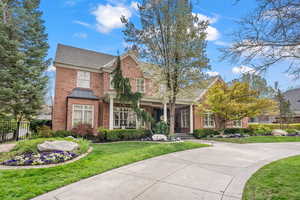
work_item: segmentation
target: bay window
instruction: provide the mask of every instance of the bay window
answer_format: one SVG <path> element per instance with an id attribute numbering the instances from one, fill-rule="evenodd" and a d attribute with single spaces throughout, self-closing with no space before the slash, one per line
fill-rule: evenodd
<path id="1" fill-rule="evenodd" d="M 93 118 L 94 106 L 92 105 L 85 105 L 75 104 L 73 105 L 72 120 L 72 125 L 73 127 L 80 123 L 85 124 L 89 124 L 93 126 Z"/>

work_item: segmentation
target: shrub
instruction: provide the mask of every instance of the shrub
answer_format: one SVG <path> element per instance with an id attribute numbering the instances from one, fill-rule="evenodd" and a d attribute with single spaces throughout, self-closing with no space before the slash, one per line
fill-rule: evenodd
<path id="1" fill-rule="evenodd" d="M 155 126 L 153 130 L 155 134 L 162 134 L 167 135 L 168 133 L 168 125 L 167 123 L 163 121 L 159 121 L 159 122 L 155 124 Z"/>
<path id="2" fill-rule="evenodd" d="M 257 129 L 257 128 L 262 126 L 265 127 L 269 128 L 273 130 L 274 129 L 278 129 L 282 128 L 280 126 L 280 124 L 249 124 L 249 128 L 253 129 Z M 282 126 L 289 129 L 295 129 L 300 130 L 300 123 L 295 123 L 293 124 L 283 124 Z"/>
<path id="3" fill-rule="evenodd" d="M 195 137 L 199 139 L 200 138 L 204 138 L 209 136 L 218 135 L 219 133 L 218 131 L 211 129 L 198 129 L 194 130 L 194 133 L 193 133 Z"/>
<path id="4" fill-rule="evenodd" d="M 33 132 L 38 132 L 38 129 L 42 127 L 43 126 L 48 126 L 50 129 L 52 126 L 52 121 L 50 120 L 40 120 L 37 119 L 30 121 L 30 130 Z"/>
<path id="5" fill-rule="evenodd" d="M 72 132 L 71 131 L 63 130 L 58 130 L 54 132 L 53 133 L 53 137 L 65 137 L 72 136 Z"/>
<path id="6" fill-rule="evenodd" d="M 285 129 L 286 132 L 290 134 L 293 134 L 298 132 L 298 130 L 296 129 Z"/>
<path id="7" fill-rule="evenodd" d="M 253 129 L 253 134 L 250 135 L 271 135 L 272 129 L 268 127 L 262 126 L 260 126 L 255 129 Z"/>
<path id="8" fill-rule="evenodd" d="M 91 136 L 95 135 L 93 133 L 93 129 L 91 125 L 89 124 L 80 123 L 78 124 L 73 128 L 72 128 L 71 132 L 75 135 L 73 136 L 80 136 L 82 137 Z"/>
<path id="9" fill-rule="evenodd" d="M 131 140 L 135 140 L 140 139 L 147 136 L 146 131 L 142 129 L 118 129 L 110 130 L 100 127 L 99 127 L 97 131 L 97 135 L 99 140 L 104 141 L 114 141 Z"/>
<path id="10" fill-rule="evenodd" d="M 227 128 L 224 130 L 224 134 L 249 134 L 253 131 L 251 129 L 247 128 Z"/>
<path id="11" fill-rule="evenodd" d="M 42 126 L 37 129 L 38 136 L 41 137 L 51 137 L 53 136 L 53 132 L 50 128 L 49 126 L 44 125 Z"/>

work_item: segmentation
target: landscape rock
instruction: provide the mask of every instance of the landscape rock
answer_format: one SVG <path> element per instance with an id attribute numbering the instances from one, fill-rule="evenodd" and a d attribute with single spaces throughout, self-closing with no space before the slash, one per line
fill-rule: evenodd
<path id="1" fill-rule="evenodd" d="M 77 143 L 69 141 L 61 140 L 57 140 L 59 141 L 46 141 L 40 144 L 38 144 L 38 149 L 40 152 L 49 151 L 72 151 L 76 150 L 79 146 Z"/>
<path id="2" fill-rule="evenodd" d="M 279 129 L 275 129 L 272 131 L 272 135 L 275 136 L 285 136 L 289 134 L 284 130 Z"/>
<path id="3" fill-rule="evenodd" d="M 152 136 L 152 140 L 155 141 L 167 141 L 167 136 L 166 136 L 162 134 L 155 134 Z"/>

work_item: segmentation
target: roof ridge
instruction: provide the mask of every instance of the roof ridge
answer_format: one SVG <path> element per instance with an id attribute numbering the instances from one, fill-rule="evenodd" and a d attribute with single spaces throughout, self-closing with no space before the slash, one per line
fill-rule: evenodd
<path id="1" fill-rule="evenodd" d="M 99 54 L 110 56 L 117 57 L 117 56 L 110 54 L 97 51 L 83 48 L 75 47 L 76 46 L 67 45 L 59 43 L 57 45 L 58 47 L 61 46 L 67 47 L 80 50 L 86 51 L 94 53 Z"/>

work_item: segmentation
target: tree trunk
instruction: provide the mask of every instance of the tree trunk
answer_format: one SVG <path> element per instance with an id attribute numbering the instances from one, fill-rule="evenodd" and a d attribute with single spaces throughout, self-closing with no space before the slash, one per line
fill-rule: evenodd
<path id="1" fill-rule="evenodd" d="M 21 123 L 18 119 L 17 124 L 17 126 L 15 132 L 14 133 L 14 137 L 13 135 L 14 140 L 18 141 L 19 139 L 19 135 L 20 123 Z"/>
<path id="2" fill-rule="evenodd" d="M 173 98 L 170 102 L 170 122 L 169 135 L 170 135 L 174 134 L 175 130 L 175 110 L 176 102 L 176 98 Z"/>

